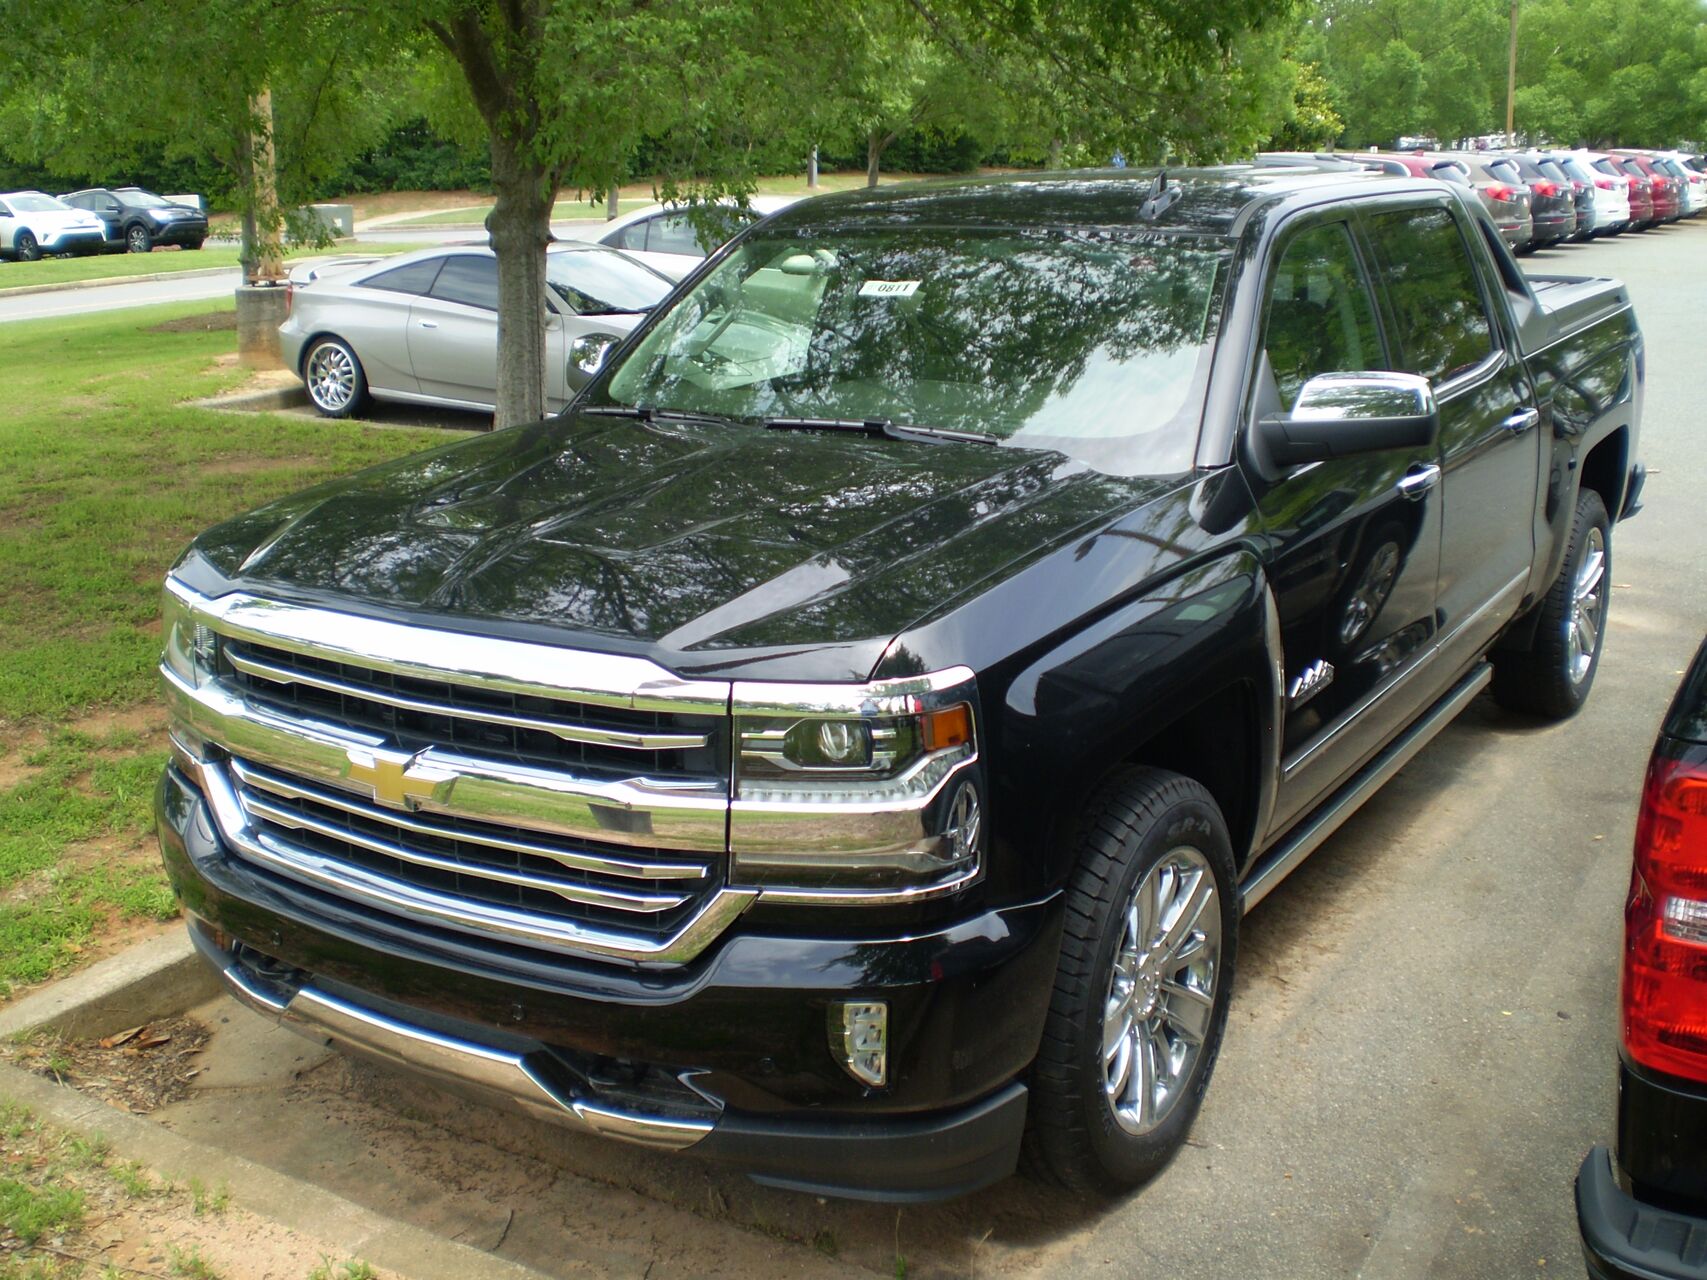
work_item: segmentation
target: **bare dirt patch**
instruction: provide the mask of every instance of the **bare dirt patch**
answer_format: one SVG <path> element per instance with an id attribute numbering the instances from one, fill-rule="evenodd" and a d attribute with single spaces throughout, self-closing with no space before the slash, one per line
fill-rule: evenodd
<path id="1" fill-rule="evenodd" d="M 150 326 L 147 332 L 164 334 L 236 331 L 236 314 L 231 309 L 175 318 Z"/>
<path id="2" fill-rule="evenodd" d="M 192 1082 L 202 1069 L 196 1060 L 209 1038 L 209 1030 L 197 1020 L 184 1016 L 131 1028 L 100 1039 L 70 1040 L 42 1037 L 0 1049 L 1 1054 L 25 1069 L 74 1087 L 124 1111 L 144 1115 L 189 1095 Z"/>

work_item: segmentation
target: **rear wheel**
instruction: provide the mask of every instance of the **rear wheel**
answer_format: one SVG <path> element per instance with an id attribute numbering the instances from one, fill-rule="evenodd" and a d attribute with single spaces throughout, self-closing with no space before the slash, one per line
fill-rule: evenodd
<path id="1" fill-rule="evenodd" d="M 1494 653 L 1493 693 L 1502 706 L 1552 719 L 1563 719 L 1575 713 L 1586 700 L 1596 672 L 1603 643 L 1610 596 L 1610 520 L 1599 493 L 1584 489 L 1578 496 L 1570 543 L 1562 570 L 1542 602 L 1534 642 L 1529 650 Z"/>
<path id="2" fill-rule="evenodd" d="M 39 244 L 31 232 L 27 231 L 18 231 L 14 241 L 14 255 L 18 261 L 37 261 L 43 256 Z"/>
<path id="3" fill-rule="evenodd" d="M 368 396 L 364 373 L 359 360 L 351 348 L 339 338 L 320 338 L 310 347 L 303 363 L 303 379 L 310 399 L 320 413 L 331 418 L 347 418 L 365 406 Z"/>
<path id="4" fill-rule="evenodd" d="M 1141 767 L 1113 777 L 1088 804 L 1079 836 L 1078 869 L 1068 891 L 1061 958 L 1031 1087 L 1026 1153 L 1033 1169 L 1070 1188 L 1118 1195 L 1158 1174 L 1182 1146 L 1200 1105 L 1223 1037 L 1232 981 L 1238 919 L 1235 873 L 1227 827 L 1213 799 L 1200 784 L 1176 774 Z"/>

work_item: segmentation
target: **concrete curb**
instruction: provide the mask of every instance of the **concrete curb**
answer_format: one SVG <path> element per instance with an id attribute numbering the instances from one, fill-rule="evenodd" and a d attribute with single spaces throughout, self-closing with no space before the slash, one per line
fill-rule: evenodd
<path id="1" fill-rule="evenodd" d="M 0 299 L 81 289 L 168 280 L 204 278 L 231 273 L 240 273 L 240 268 L 234 265 L 220 267 L 198 268 L 181 271 L 160 272 L 72 281 L 0 289 Z"/>
<path id="2" fill-rule="evenodd" d="M 298 385 L 243 392 L 184 402 L 192 407 L 233 411 L 258 412 L 299 408 L 309 403 L 305 387 Z"/>
<path id="3" fill-rule="evenodd" d="M 221 988 L 217 977 L 196 952 L 185 930 L 180 928 L 106 959 L 81 972 L 55 982 L 0 1011 L 0 1038 L 44 1030 L 69 1038 L 99 1037 L 152 1021 L 172 1017 L 216 995 Z"/>
<path id="4" fill-rule="evenodd" d="M 193 1176 L 208 1185 L 228 1185 L 234 1202 L 259 1216 L 338 1247 L 340 1251 L 412 1280 L 547 1280 L 543 1273 L 363 1208 L 321 1188 L 202 1143 L 189 1140 L 145 1118 L 121 1112 L 83 1094 L 7 1064 L 0 1064 L 0 1095 L 28 1108 L 37 1118 L 89 1138 L 99 1133 L 120 1157 L 137 1161 L 181 1182 Z"/>

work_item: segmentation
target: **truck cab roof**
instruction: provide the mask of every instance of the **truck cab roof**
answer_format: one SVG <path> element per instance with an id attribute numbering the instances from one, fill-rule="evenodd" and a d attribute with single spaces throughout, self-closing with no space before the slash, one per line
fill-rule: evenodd
<path id="1" fill-rule="evenodd" d="M 1331 172 L 1311 167 L 1240 164 L 1221 167 L 1071 171 L 925 181 L 823 196 L 774 214 L 771 226 L 846 224 L 902 214 L 937 224 L 989 227 L 1125 226 L 1135 230 L 1231 237 L 1240 234 L 1248 218 L 1259 209 L 1293 202 L 1313 204 L 1338 196 L 1349 198 L 1380 193 L 1438 195 L 1442 185 L 1431 180 L 1392 177 L 1376 173 Z M 1159 175 L 1182 194 L 1152 216 L 1142 211 Z"/>

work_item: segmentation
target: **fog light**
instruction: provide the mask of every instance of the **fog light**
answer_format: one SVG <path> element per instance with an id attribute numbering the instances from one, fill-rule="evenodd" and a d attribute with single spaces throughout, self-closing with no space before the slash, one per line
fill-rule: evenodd
<path id="1" fill-rule="evenodd" d="M 832 1050 L 848 1073 L 861 1083 L 880 1088 L 887 1082 L 887 1004 L 883 1002 L 832 1003 L 830 1037 Z"/>

